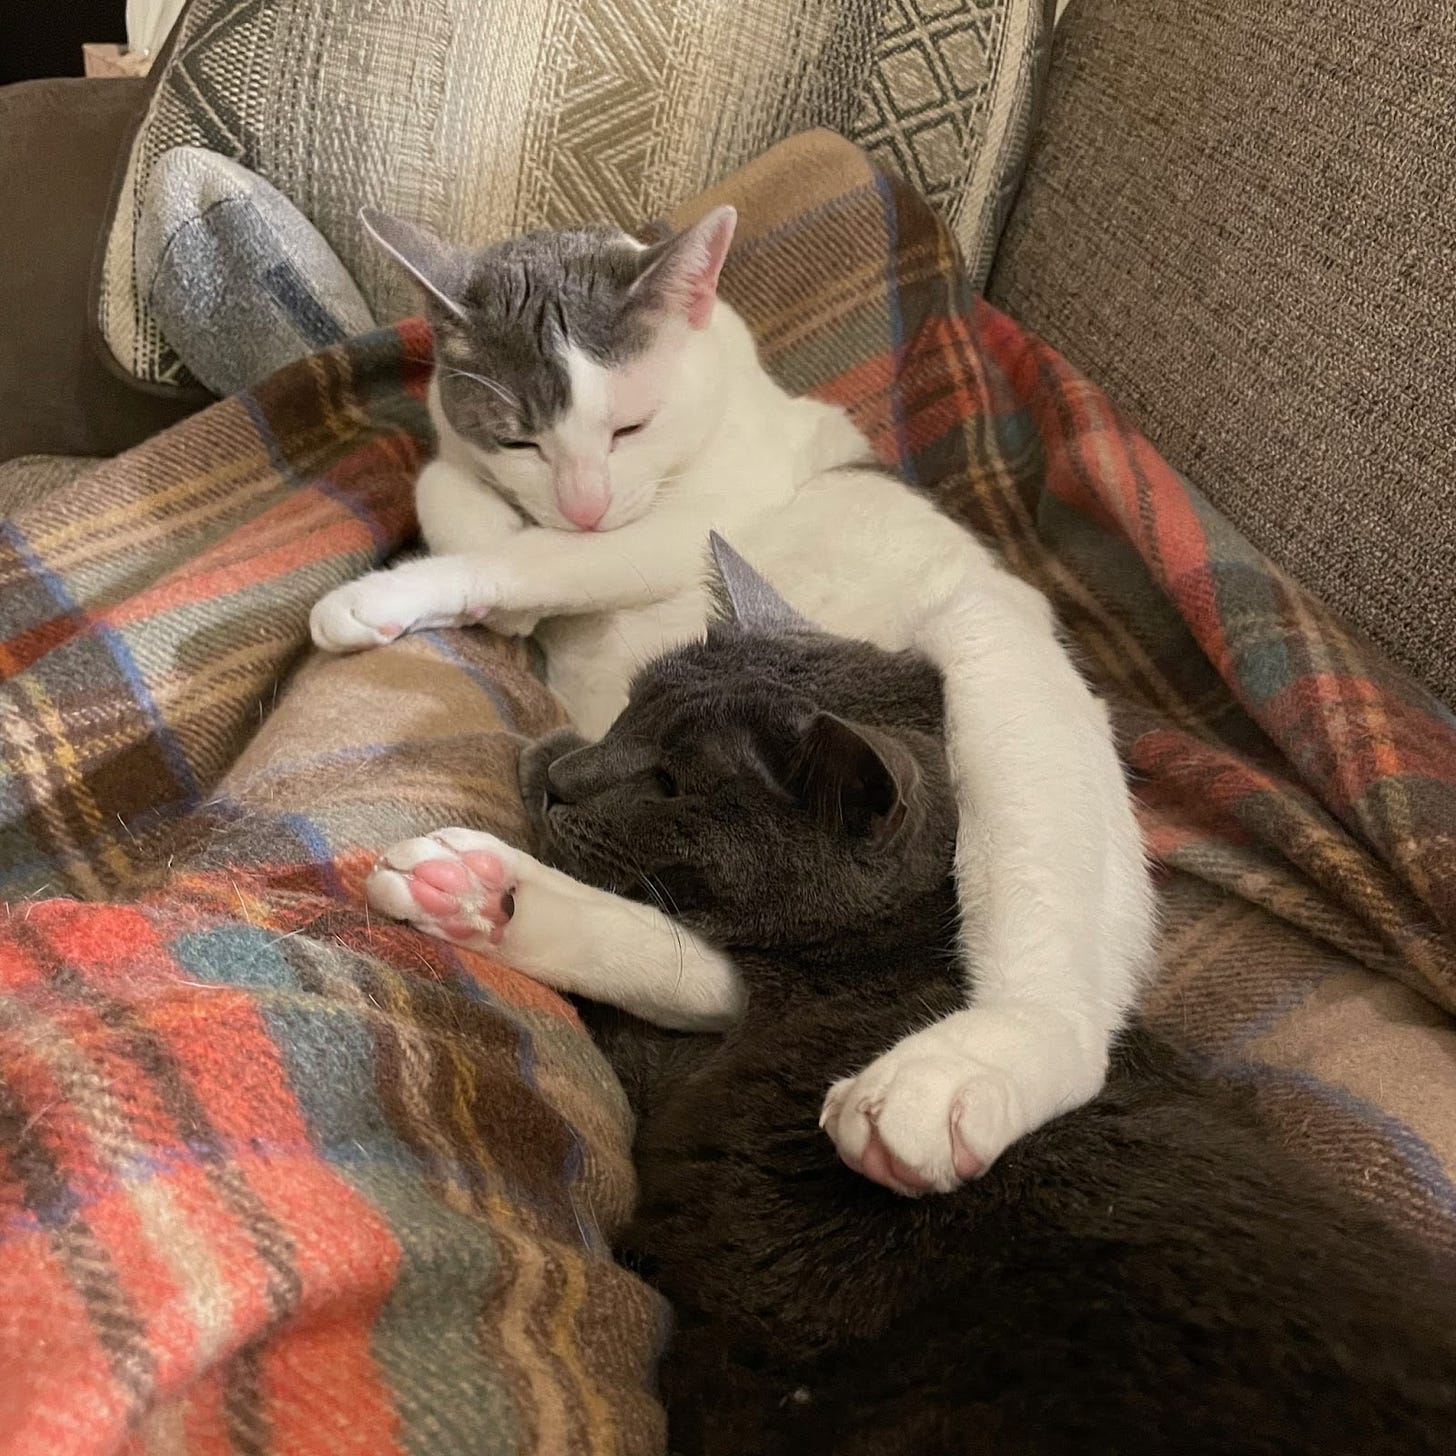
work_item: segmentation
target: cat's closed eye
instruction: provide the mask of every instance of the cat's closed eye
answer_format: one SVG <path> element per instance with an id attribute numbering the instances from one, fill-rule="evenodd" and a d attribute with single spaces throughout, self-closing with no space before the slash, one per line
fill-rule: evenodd
<path id="1" fill-rule="evenodd" d="M 500 439 L 495 442 L 502 449 L 519 451 L 524 450 L 533 450 L 539 448 L 534 441 L 523 439 Z"/>
<path id="2" fill-rule="evenodd" d="M 637 434 L 644 429 L 649 421 L 643 420 L 636 423 L 616 429 L 613 433 L 613 439 L 617 440 Z"/>

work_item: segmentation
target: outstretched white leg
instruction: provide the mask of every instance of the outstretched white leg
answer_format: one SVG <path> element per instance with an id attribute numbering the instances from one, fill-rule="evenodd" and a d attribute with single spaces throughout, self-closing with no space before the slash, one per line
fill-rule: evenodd
<path id="1" fill-rule="evenodd" d="M 1151 956 L 1153 921 L 1151 890 L 1141 843 L 1104 706 L 1090 693 L 1056 638 L 1050 606 L 1038 593 L 986 563 L 921 624 L 915 644 L 940 667 L 945 681 L 946 743 L 960 810 L 956 870 L 971 991 L 968 1008 L 904 1039 L 862 1071 L 830 1088 L 821 1120 L 847 1164 L 906 1194 L 944 1190 L 983 1172 L 1011 1144 L 1052 1117 L 1094 1098 L 1103 1085 L 1112 1044 L 1125 1020 Z"/>
<path id="2" fill-rule="evenodd" d="M 558 990 L 616 1006 L 660 1027 L 696 1031 L 724 1030 L 741 1016 L 745 997 L 737 971 L 725 955 L 655 909 L 584 885 L 487 833 L 447 827 L 425 837 L 404 840 L 389 849 L 370 875 L 365 891 L 372 907 L 437 937 L 488 954 Z"/>

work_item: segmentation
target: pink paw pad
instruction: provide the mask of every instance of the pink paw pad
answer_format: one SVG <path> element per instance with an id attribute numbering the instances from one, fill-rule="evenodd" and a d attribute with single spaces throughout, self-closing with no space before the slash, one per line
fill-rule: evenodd
<path id="1" fill-rule="evenodd" d="M 839 1150 L 841 1161 L 855 1172 L 894 1192 L 913 1197 L 934 1191 L 935 1185 L 917 1170 L 894 1155 L 885 1144 L 875 1123 L 875 1109 L 860 1107 L 870 1125 L 869 1137 L 862 1152 L 856 1157 Z M 986 1162 L 968 1147 L 960 1133 L 958 1125 L 961 1108 L 957 1105 L 952 1115 L 950 1127 L 953 1166 L 957 1179 L 962 1182 L 982 1176 L 986 1169 Z M 821 1120 L 821 1127 L 839 1115 L 839 1104 L 832 1101 Z"/>
<path id="2" fill-rule="evenodd" d="M 381 636 L 387 639 L 392 639 L 402 635 L 404 629 L 402 624 L 390 622 L 379 625 L 376 629 Z"/>
<path id="3" fill-rule="evenodd" d="M 457 897 L 470 886 L 470 875 L 465 865 L 454 859 L 424 860 L 415 866 L 412 872 L 413 881 L 417 884 L 421 882 L 436 889 L 449 893 Z"/>
<path id="4" fill-rule="evenodd" d="M 422 910 L 433 917 L 447 917 L 459 912 L 459 896 L 430 884 L 418 877 L 412 877 L 407 880 L 409 892 L 416 905 Z"/>
<path id="5" fill-rule="evenodd" d="M 421 860 L 405 876 L 411 898 L 420 909 L 435 919 L 438 932 L 451 940 L 466 941 L 483 936 L 498 944 L 515 908 L 513 890 L 507 886 L 507 872 L 499 856 L 487 850 L 475 850 L 455 857 Z"/>
<path id="6" fill-rule="evenodd" d="M 950 1133 L 954 1167 L 957 1177 L 963 1181 L 980 1177 L 986 1170 L 986 1162 L 970 1148 L 959 1127 L 965 1111 L 963 1105 L 958 1101 L 952 1108 L 950 1119 Z"/>
<path id="7" fill-rule="evenodd" d="M 462 919 L 456 918 L 439 922 L 438 930 L 452 940 L 463 941 L 473 939 L 479 935 L 486 934 L 493 940 L 498 939 L 499 931 L 494 928 L 477 927 Z"/>
<path id="8" fill-rule="evenodd" d="M 908 1196 L 916 1196 L 931 1191 L 932 1185 L 917 1172 L 893 1155 L 884 1144 L 873 1124 L 870 1137 L 857 1163 L 841 1155 L 846 1164 L 862 1175 L 890 1190 Z"/>
<path id="9" fill-rule="evenodd" d="M 985 1170 L 984 1161 L 966 1146 L 957 1132 L 952 1134 L 953 1164 L 957 1177 L 963 1181 L 978 1178 Z"/>
<path id="10" fill-rule="evenodd" d="M 506 883 L 507 875 L 504 867 L 497 856 L 488 851 L 470 851 L 462 855 L 462 862 L 474 878 L 478 890 L 482 892 L 482 908 L 485 915 L 498 926 L 510 920 L 514 912 L 514 895 Z"/>
<path id="11" fill-rule="evenodd" d="M 486 888 L 497 889 L 501 887 L 506 877 L 504 868 L 498 856 L 487 850 L 467 851 L 461 858 L 462 863 Z"/>

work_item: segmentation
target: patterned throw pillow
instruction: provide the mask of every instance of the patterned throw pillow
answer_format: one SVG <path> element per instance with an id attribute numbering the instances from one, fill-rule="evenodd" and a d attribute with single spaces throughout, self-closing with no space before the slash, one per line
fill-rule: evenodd
<path id="1" fill-rule="evenodd" d="M 368 204 L 421 220 L 452 239 L 480 243 L 535 227 L 605 219 L 629 226 L 660 215 L 789 134 L 821 125 L 844 133 L 912 182 L 948 219 L 979 283 L 1019 172 L 1054 0 L 370 0 L 192 0 L 154 74 L 152 95 L 127 158 L 105 244 L 96 308 L 105 342 L 125 370 L 156 385 L 192 383 L 137 284 L 135 240 L 155 163 L 174 146 L 202 146 L 240 163 L 269 181 L 315 225 L 346 266 L 378 319 L 394 318 L 414 307 L 408 285 L 363 238 L 356 210 Z"/>

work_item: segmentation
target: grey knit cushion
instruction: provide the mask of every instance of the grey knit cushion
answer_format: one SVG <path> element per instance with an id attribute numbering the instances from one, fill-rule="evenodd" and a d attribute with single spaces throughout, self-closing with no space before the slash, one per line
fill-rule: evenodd
<path id="1" fill-rule="evenodd" d="M 220 395 L 244 390 L 286 363 L 375 326 L 371 312 L 344 266 L 312 224 L 273 186 L 237 163 L 200 148 L 180 147 L 167 151 L 154 165 L 137 233 L 136 262 L 138 288 L 169 344 L 193 376 Z"/>

